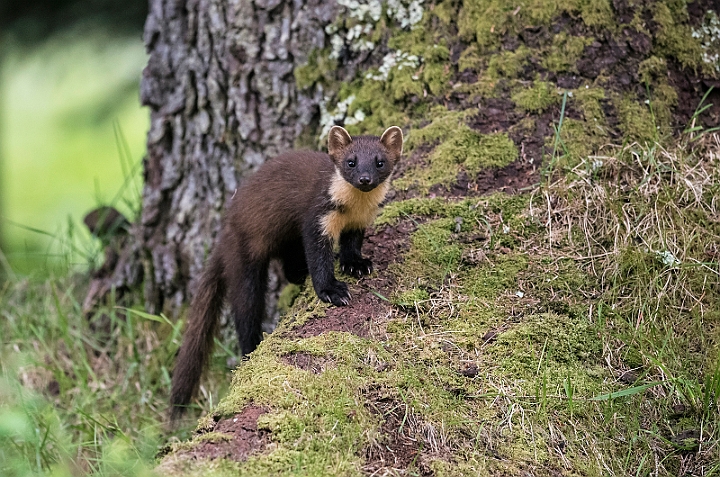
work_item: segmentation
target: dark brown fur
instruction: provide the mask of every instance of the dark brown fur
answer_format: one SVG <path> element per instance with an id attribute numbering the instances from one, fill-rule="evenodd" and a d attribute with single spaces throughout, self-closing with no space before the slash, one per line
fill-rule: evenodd
<path id="1" fill-rule="evenodd" d="M 402 133 L 398 127 L 389 128 L 382 137 L 366 136 L 351 138 L 343 128 L 335 126 L 329 133 L 329 154 L 314 152 L 288 152 L 268 161 L 240 188 L 229 206 L 218 240 L 205 268 L 188 316 L 188 325 L 173 374 L 171 398 L 173 420 L 180 416 L 196 391 L 204 368 L 212 351 L 217 320 L 226 297 L 231 304 L 242 355 L 253 351 L 262 339 L 261 325 L 264 314 L 269 260 L 280 259 L 287 280 L 301 285 L 309 274 L 318 297 L 337 306 L 348 305 L 350 297 L 347 285 L 335 278 L 333 267 L 333 242 L 339 242 L 341 270 L 358 278 L 372 272 L 372 263 L 360 255 L 365 227 L 370 224 L 387 188 L 391 172 L 402 151 Z"/>

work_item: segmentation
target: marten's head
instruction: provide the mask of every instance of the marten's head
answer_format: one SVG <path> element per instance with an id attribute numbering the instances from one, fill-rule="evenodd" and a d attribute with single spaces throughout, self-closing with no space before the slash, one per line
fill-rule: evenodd
<path id="1" fill-rule="evenodd" d="M 400 158 L 403 146 L 403 135 L 400 127 L 392 126 L 385 130 L 381 137 L 373 136 L 361 136 L 351 137 L 343 127 L 335 126 L 330 129 L 328 137 L 328 151 L 342 177 L 356 188 L 364 192 L 369 192 L 388 179 L 395 165 Z"/>

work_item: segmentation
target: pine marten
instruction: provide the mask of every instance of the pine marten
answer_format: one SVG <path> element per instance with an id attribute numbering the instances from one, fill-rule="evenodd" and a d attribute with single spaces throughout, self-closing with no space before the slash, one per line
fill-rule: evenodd
<path id="1" fill-rule="evenodd" d="M 344 128 L 335 125 L 328 134 L 328 153 L 295 151 L 286 153 L 268 161 L 257 170 L 237 192 L 228 209 L 216 244 L 207 262 L 189 312 L 188 325 L 173 374 L 171 398 L 173 420 L 180 416 L 191 400 L 212 350 L 217 321 L 226 297 L 230 302 L 242 355 L 246 355 L 253 351 L 262 339 L 261 325 L 264 316 L 269 260 L 279 258 L 287 281 L 302 285 L 309 273 L 316 294 L 322 300 L 337 306 L 348 305 L 350 300 L 349 286 L 335 278 L 333 244 L 339 243 L 340 271 L 359 278 L 372 272 L 372 262 L 360 255 L 365 229 L 373 223 L 380 203 L 388 192 L 391 172 L 402 154 L 403 136 L 400 127 L 390 127 L 380 136 L 350 136 Z"/>

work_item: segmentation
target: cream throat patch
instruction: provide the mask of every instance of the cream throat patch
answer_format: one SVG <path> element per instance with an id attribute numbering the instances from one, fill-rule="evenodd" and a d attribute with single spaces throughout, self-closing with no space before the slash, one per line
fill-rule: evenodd
<path id="1" fill-rule="evenodd" d="M 361 191 L 353 186 L 342 177 L 340 172 L 336 170 L 331 181 L 329 192 L 331 199 L 339 208 L 331 211 L 320 218 L 320 224 L 323 235 L 331 237 L 336 243 L 342 231 L 348 229 L 364 229 L 373 224 L 378 212 L 379 205 L 384 199 L 389 189 L 390 183 L 390 176 L 374 189 L 368 192 Z"/>

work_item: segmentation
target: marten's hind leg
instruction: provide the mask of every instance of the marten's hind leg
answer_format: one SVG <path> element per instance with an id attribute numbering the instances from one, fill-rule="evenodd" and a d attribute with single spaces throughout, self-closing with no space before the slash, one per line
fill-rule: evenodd
<path id="1" fill-rule="evenodd" d="M 304 284 L 309 273 L 305 254 L 302 242 L 299 240 L 285 244 L 280 255 L 282 263 L 284 275 L 289 282 L 295 284 L 300 285 Z"/>
<path id="2" fill-rule="evenodd" d="M 267 289 L 268 273 L 268 261 L 253 261 L 247 260 L 242 262 L 241 266 L 234 270 L 229 270 L 228 290 L 241 352 L 243 356 L 253 352 L 262 339 L 262 324 L 265 313 L 265 297 Z"/>

